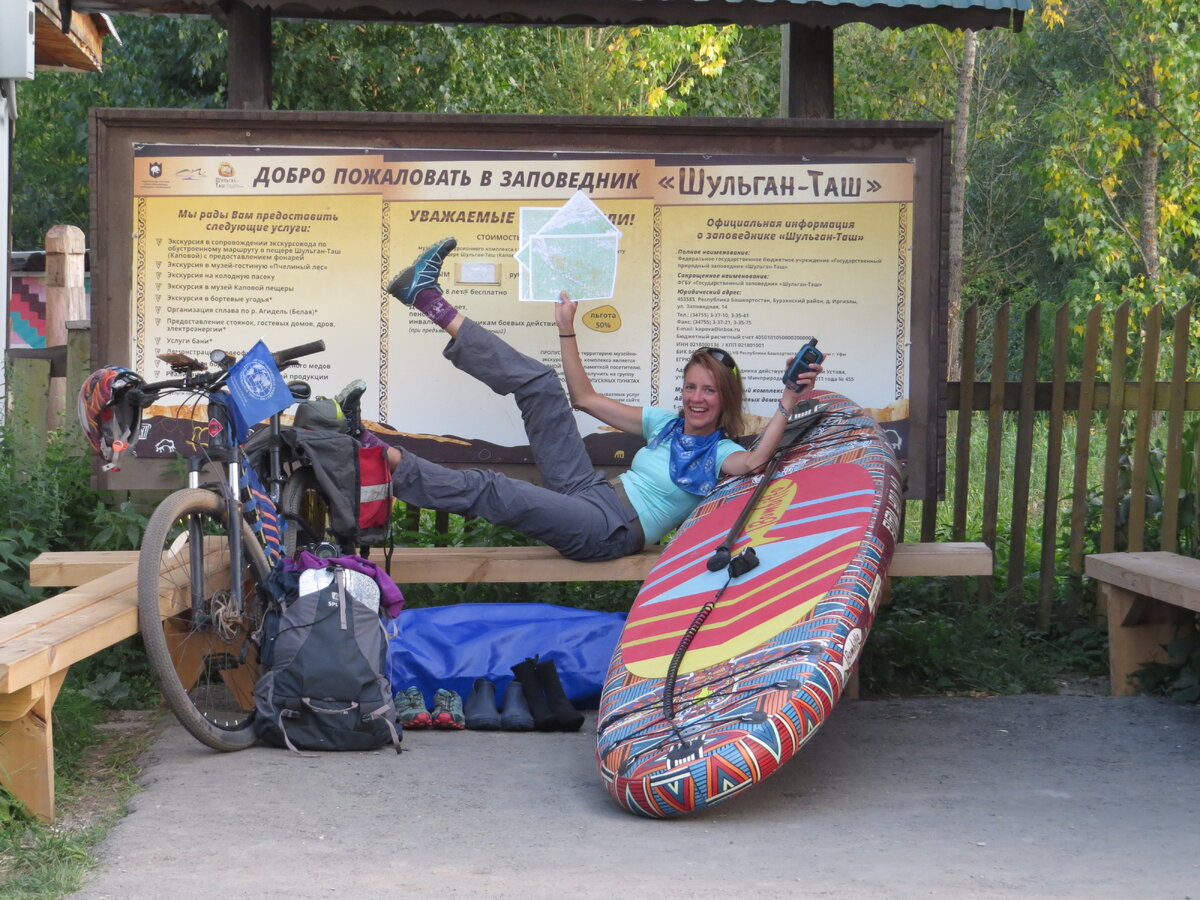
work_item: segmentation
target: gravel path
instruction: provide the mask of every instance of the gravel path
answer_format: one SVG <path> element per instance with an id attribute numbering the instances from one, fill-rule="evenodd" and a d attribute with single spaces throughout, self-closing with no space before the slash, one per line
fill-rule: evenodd
<path id="1" fill-rule="evenodd" d="M 579 735 L 409 731 L 400 757 L 389 750 L 302 758 L 267 747 L 226 755 L 209 752 L 172 724 L 144 758 L 143 791 L 99 849 L 101 862 L 76 898 L 256 898 L 473 897 L 506 898 L 610 897 L 643 898 L 723 896 L 877 898 L 1200 898 L 1200 709 L 1152 698 L 1042 696 L 845 702 L 797 758 L 761 786 L 702 815 L 672 822 L 639 820 L 612 804 L 595 773 L 593 715 Z"/>

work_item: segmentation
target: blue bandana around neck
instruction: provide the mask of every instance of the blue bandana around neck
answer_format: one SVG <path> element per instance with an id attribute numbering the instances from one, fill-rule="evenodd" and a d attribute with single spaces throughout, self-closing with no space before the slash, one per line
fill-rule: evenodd
<path id="1" fill-rule="evenodd" d="M 676 417 L 666 424 L 648 444 L 650 449 L 655 449 L 666 441 L 670 441 L 670 474 L 673 482 L 681 489 L 693 495 L 704 496 L 714 490 L 719 474 L 716 467 L 717 446 L 724 435 L 720 429 L 703 436 L 684 434 L 684 418 Z"/>

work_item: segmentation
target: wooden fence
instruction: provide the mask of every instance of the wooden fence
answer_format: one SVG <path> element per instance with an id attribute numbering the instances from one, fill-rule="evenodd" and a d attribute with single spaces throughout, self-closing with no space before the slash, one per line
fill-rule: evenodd
<path id="1" fill-rule="evenodd" d="M 949 518 L 948 537 L 953 540 L 981 539 L 996 550 L 998 541 L 1007 545 L 1006 592 L 1015 599 L 1036 576 L 1040 625 L 1051 620 L 1064 549 L 1070 572 L 1081 573 L 1084 553 L 1148 549 L 1151 536 L 1157 549 L 1181 551 L 1180 535 L 1195 525 L 1179 516 L 1195 514 L 1196 467 L 1184 459 L 1197 448 L 1182 446 L 1186 424 L 1200 407 L 1200 383 L 1187 380 L 1193 307 L 1190 303 L 1170 317 L 1160 305 L 1151 307 L 1137 325 L 1132 327 L 1128 303 L 1107 314 L 1099 305 L 1074 322 L 1066 305 L 1056 310 L 1051 323 L 1043 323 L 1043 308 L 1037 304 L 1025 313 L 1019 336 L 1013 332 L 1009 306 L 986 311 L 973 306 L 964 314 L 962 382 L 947 385 L 952 433 L 947 450 L 949 479 L 944 502 L 919 504 L 921 540 L 934 540 Z M 983 500 L 976 533 L 967 534 L 976 496 Z M 1040 467 L 1044 474 L 1039 493 L 1032 492 L 1033 474 Z M 983 428 L 985 450 L 980 460 L 975 432 Z M 1000 497 L 1011 492 L 1011 510 L 1000 509 Z M 1019 355 L 1019 381 L 1008 381 Z M 1040 547 L 1037 558 L 1026 558 L 1029 544 Z M 983 314 L 991 317 L 990 329 L 980 329 Z M 1049 346 L 1048 358 L 1039 358 L 1039 348 Z M 1039 381 L 1039 372 L 1049 371 L 1050 381 Z M 1190 493 L 1190 502 L 1170 501 Z M 1075 426 L 1073 439 L 1068 433 L 1072 418 Z"/>

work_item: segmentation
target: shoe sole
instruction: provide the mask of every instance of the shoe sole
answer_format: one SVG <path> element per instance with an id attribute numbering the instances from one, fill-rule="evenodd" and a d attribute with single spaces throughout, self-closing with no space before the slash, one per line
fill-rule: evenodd
<path id="1" fill-rule="evenodd" d="M 413 300 L 404 300 L 403 293 L 400 287 L 400 282 L 409 270 L 405 269 L 390 282 L 386 289 L 387 293 L 404 305 L 408 306 L 412 306 Z"/>

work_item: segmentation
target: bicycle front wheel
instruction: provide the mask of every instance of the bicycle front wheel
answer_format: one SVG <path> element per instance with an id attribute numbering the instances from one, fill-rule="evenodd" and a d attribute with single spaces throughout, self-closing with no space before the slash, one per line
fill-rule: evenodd
<path id="1" fill-rule="evenodd" d="M 262 587 L 270 571 L 264 554 L 249 526 L 241 522 L 238 537 L 231 537 L 224 499 L 209 490 L 187 489 L 170 494 L 156 509 L 147 526 L 139 556 L 138 585 L 139 626 L 153 674 L 166 703 L 187 731 L 210 748 L 223 751 L 241 750 L 256 742 L 254 688 L 261 670 L 257 648 L 252 639 L 261 625 L 267 599 Z M 240 538 L 242 547 L 240 570 L 231 572 L 230 541 Z M 241 599 L 236 596 L 235 585 L 241 585 Z"/>

